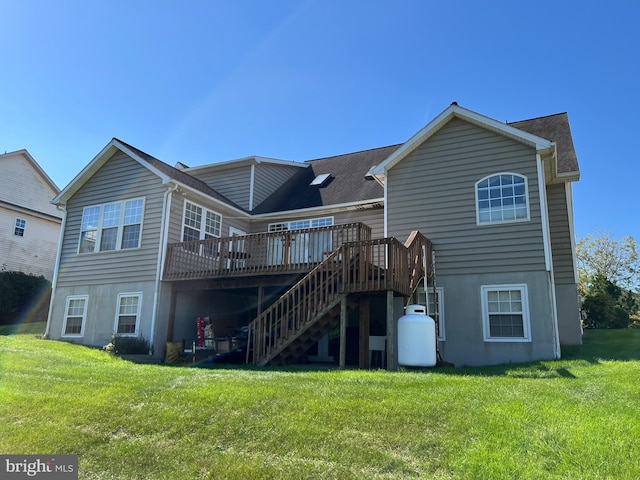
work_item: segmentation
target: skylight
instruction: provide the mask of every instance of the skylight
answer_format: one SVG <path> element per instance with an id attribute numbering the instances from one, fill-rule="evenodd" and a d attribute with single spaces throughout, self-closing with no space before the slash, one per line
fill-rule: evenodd
<path id="1" fill-rule="evenodd" d="M 310 183 L 310 187 L 311 186 L 321 187 L 327 182 L 331 175 L 330 173 L 324 173 L 326 174 L 321 174 L 315 177 L 315 179 Z"/>

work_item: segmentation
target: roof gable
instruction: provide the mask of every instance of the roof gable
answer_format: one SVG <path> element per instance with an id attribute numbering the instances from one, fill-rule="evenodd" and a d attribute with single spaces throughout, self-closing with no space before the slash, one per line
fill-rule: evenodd
<path id="1" fill-rule="evenodd" d="M 0 154 L 0 161 L 4 160 L 17 155 L 22 155 L 27 161 L 33 169 L 51 189 L 54 193 L 58 193 L 60 189 L 41 167 L 37 162 L 26 149 L 22 149 L 17 151 L 11 152 L 5 152 L 4 154 Z"/>
<path id="2" fill-rule="evenodd" d="M 453 118 L 458 118 L 481 127 L 528 145 L 539 151 L 550 150 L 554 147 L 554 143 L 546 139 L 464 108 L 454 102 L 419 131 L 381 163 L 373 169 L 372 173 L 378 181 L 383 182 L 387 172 L 389 170 L 435 134 Z"/>
<path id="3" fill-rule="evenodd" d="M 371 168 L 381 162 L 399 147 L 398 145 L 384 147 L 330 157 L 311 160 L 304 162 L 306 168 L 292 177 L 272 195 L 255 208 L 254 213 L 258 214 L 296 210 L 300 209 L 366 203 L 382 199 L 384 195 L 383 188 L 374 180 L 366 177 Z M 311 184 L 319 175 L 328 175 L 327 180 L 321 185 L 317 186 Z"/>
<path id="4" fill-rule="evenodd" d="M 60 190 L 57 186 L 25 148 L 17 151 L 0 154 L 0 201 L 3 205 L 60 219 L 62 214 L 50 202 L 51 198 L 58 194 Z"/>
<path id="5" fill-rule="evenodd" d="M 206 195 L 231 207 L 244 211 L 242 208 L 209 186 L 204 182 L 176 168 L 171 166 L 152 156 L 114 137 L 65 188 L 53 199 L 52 204 L 66 204 L 67 200 L 81 188 L 117 151 L 121 151 L 159 177 L 163 184 L 174 183 Z"/>

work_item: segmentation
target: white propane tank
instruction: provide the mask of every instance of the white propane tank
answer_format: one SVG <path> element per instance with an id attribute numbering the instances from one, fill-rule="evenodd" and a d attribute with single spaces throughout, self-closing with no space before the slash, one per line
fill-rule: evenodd
<path id="1" fill-rule="evenodd" d="M 436 366 L 436 336 L 435 323 L 434 319 L 426 315 L 426 307 L 419 305 L 408 305 L 405 309 L 405 315 L 399 318 L 398 323 L 398 364 L 405 366 L 428 367 Z"/>

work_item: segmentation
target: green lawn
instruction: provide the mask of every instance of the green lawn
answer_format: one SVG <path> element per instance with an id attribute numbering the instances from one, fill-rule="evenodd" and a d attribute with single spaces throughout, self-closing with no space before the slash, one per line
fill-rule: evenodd
<path id="1" fill-rule="evenodd" d="M 315 371 L 227 368 L 205 369 L 133 364 L 94 349 L 38 339 L 32 332 L 0 336 L 0 453 L 79 454 L 81 479 L 329 479 L 437 478 L 442 479 L 635 479 L 640 478 L 640 330 L 586 331 L 585 346 L 566 349 L 565 360 L 485 368 L 450 369 L 446 368 L 409 372 Z"/>

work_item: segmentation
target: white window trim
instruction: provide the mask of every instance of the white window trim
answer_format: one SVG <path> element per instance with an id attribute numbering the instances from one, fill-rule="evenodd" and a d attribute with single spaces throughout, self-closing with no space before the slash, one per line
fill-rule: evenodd
<path id="1" fill-rule="evenodd" d="M 530 207 L 530 202 L 528 182 L 528 178 L 524 175 L 513 172 L 497 172 L 486 176 L 477 181 L 474 186 L 476 217 L 476 222 L 477 226 L 486 226 L 528 222 L 531 220 Z M 480 222 L 480 215 L 478 191 L 478 185 L 482 182 L 492 177 L 500 175 L 511 175 L 524 179 L 526 206 L 527 215 L 526 218 L 517 218 L 506 220 Z"/>
<path id="2" fill-rule="evenodd" d="M 531 328 L 527 284 L 499 284 L 495 285 L 481 285 L 482 318 L 483 326 L 483 336 L 485 342 L 518 343 L 524 343 L 531 342 Z M 490 327 L 488 305 L 488 292 L 496 290 L 520 290 L 521 294 L 523 323 L 523 337 L 490 337 Z"/>
<path id="3" fill-rule="evenodd" d="M 446 341 L 445 326 L 445 313 L 444 288 L 436 286 L 436 292 L 438 296 L 438 334 L 437 341 Z M 427 293 L 423 286 L 418 291 L 418 304 L 425 305 L 430 316 L 435 319 L 433 312 L 430 312 L 427 300 Z M 433 288 L 428 286 L 429 293 L 433 293 Z M 422 301 L 424 299 L 424 304 Z"/>
<path id="4" fill-rule="evenodd" d="M 66 301 L 64 314 L 64 318 L 61 337 L 70 338 L 80 338 L 84 336 L 88 307 L 89 299 L 89 295 L 70 295 L 72 296 L 67 296 Z M 81 331 L 78 335 L 77 333 L 69 334 L 66 333 L 69 305 L 72 300 L 80 300 L 84 300 L 84 310 L 82 316 Z"/>
<path id="5" fill-rule="evenodd" d="M 202 210 L 202 214 L 201 223 L 199 231 L 199 240 L 203 240 L 207 238 L 205 236 L 206 232 L 206 213 L 208 212 L 218 216 L 220 219 L 220 226 L 218 234 L 209 234 L 216 238 L 221 238 L 222 232 L 223 222 L 223 218 L 222 214 L 210 209 L 190 200 L 185 200 L 183 207 L 183 211 L 181 227 L 181 241 L 185 241 L 184 238 L 184 231 L 187 208 L 187 205 L 190 204 L 199 208 Z M 193 227 L 188 227 L 191 228 L 195 230 Z"/>
<path id="6" fill-rule="evenodd" d="M 300 228 L 300 229 L 313 228 L 320 228 L 323 226 L 331 226 L 335 225 L 333 216 L 325 216 L 327 217 L 322 217 L 299 219 L 285 221 L 272 223 L 268 224 L 268 232 L 270 233 L 282 231 L 288 231 L 292 230 L 290 225 L 293 223 L 302 222 L 309 222 L 309 227 Z M 312 225 L 314 221 L 316 222 L 321 221 L 327 224 L 320 226 L 314 226 Z M 283 226 L 287 228 L 277 228 Z M 297 231 L 298 229 L 292 229 Z"/>
<path id="7" fill-rule="evenodd" d="M 141 248 L 142 244 L 142 234 L 144 226 L 144 215 L 146 202 L 144 197 L 136 197 L 114 202 L 107 202 L 100 204 L 89 205 L 84 207 L 82 212 L 77 251 L 78 254 L 90 254 L 111 252 L 120 251 L 135 250 Z M 123 235 L 125 226 L 134 225 L 134 224 L 124 224 L 125 210 L 125 206 L 127 202 L 133 201 L 142 200 L 142 217 L 140 222 L 140 229 L 137 247 L 127 248 L 122 248 Z M 119 222 L 116 228 L 118 229 L 116 241 L 116 248 L 112 250 L 100 250 L 102 235 L 104 228 L 103 223 L 104 209 L 106 205 L 121 204 Z M 80 252 L 83 231 L 82 224 L 86 210 L 92 208 L 96 208 L 97 206 L 100 210 L 95 244 L 93 252 Z M 105 227 L 109 229 L 114 227 Z"/>
<path id="8" fill-rule="evenodd" d="M 117 297 L 117 301 L 116 305 L 114 326 L 113 330 L 113 334 L 122 337 L 135 337 L 139 336 L 140 321 L 142 302 L 142 292 L 128 292 L 124 293 L 119 293 Z M 136 314 L 135 333 L 118 333 L 118 328 L 120 313 L 121 299 L 127 297 L 138 297 L 138 304 Z"/>
<path id="9" fill-rule="evenodd" d="M 14 236 L 23 237 L 25 237 L 27 220 L 23 218 L 17 217 L 15 218 L 14 227 Z M 22 232 L 21 236 L 17 234 L 19 233 L 16 233 L 19 228 Z M 22 222 L 22 226 L 18 226 L 19 222 Z"/>

